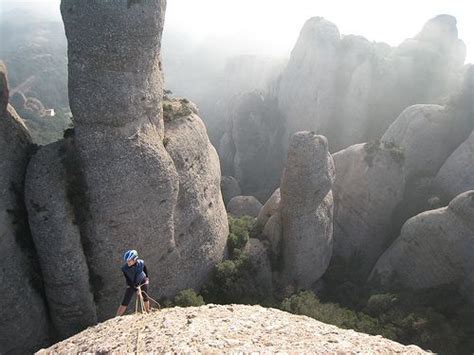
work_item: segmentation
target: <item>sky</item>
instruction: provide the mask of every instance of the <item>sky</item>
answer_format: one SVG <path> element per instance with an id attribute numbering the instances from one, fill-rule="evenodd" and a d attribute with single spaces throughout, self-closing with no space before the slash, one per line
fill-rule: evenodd
<path id="1" fill-rule="evenodd" d="M 287 56 L 295 43 L 302 26 L 307 19 L 314 16 L 321 16 L 336 24 L 342 34 L 352 34 L 361 35 L 370 40 L 385 42 L 394 46 L 418 33 L 427 20 L 439 14 L 451 14 L 457 18 L 460 38 L 466 43 L 468 51 L 467 62 L 474 63 L 474 2 L 469 0 L 334 0 L 180 0 L 168 0 L 165 30 L 177 30 L 196 40 L 200 40 L 210 37 L 230 37 L 242 42 L 249 41 L 249 51 L 261 53 L 242 53 L 246 54 L 274 54 Z M 51 17 L 59 16 L 59 0 L 0 0 L 0 11 L 13 3 L 18 6 L 40 7 L 47 10 Z"/>

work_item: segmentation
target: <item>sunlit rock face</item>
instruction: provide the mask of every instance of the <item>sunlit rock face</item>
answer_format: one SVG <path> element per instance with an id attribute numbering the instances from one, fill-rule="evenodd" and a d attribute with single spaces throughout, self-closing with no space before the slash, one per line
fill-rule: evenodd
<path id="1" fill-rule="evenodd" d="M 417 290 L 428 289 L 443 286 L 455 286 L 469 300 L 474 303 L 474 264 L 472 256 L 474 252 L 474 191 L 471 190 L 463 193 L 452 200 L 447 207 L 421 213 L 407 221 L 402 228 L 400 235 L 380 258 L 374 268 L 371 276 L 372 280 L 385 286 L 396 285 L 400 288 L 405 288 Z"/>
<path id="2" fill-rule="evenodd" d="M 472 67 L 468 67 L 465 73 L 461 90 L 452 93 L 444 105 L 424 104 L 413 105 L 405 109 L 389 127 L 382 137 L 382 142 L 394 145 L 400 149 L 404 156 L 404 173 L 405 179 L 404 198 L 397 208 L 394 217 L 398 230 L 408 218 L 412 217 L 425 210 L 441 207 L 446 204 L 457 195 L 472 188 L 472 179 L 470 179 L 470 168 L 474 163 L 474 157 L 470 153 L 470 144 L 468 139 L 474 126 L 474 111 L 472 107 L 474 71 Z"/>
<path id="3" fill-rule="evenodd" d="M 282 234 L 282 251 L 284 274 L 289 283 L 294 284 L 297 288 L 310 289 L 313 285 L 325 272 L 331 258 L 333 245 L 333 202 L 332 187 L 335 177 L 334 161 L 328 151 L 328 144 L 326 138 L 307 131 L 295 133 L 291 139 L 280 189 L 281 195 L 280 207 Z"/>
<path id="4" fill-rule="evenodd" d="M 84 222 L 83 234 L 88 246 L 86 253 L 99 320 L 113 316 L 117 306 L 117 295 L 123 292 L 123 277 L 118 270 L 124 249 L 137 249 L 143 259 L 147 260 L 151 276 L 161 284 L 153 293 L 156 297 L 173 295 L 183 288 L 199 288 L 214 265 L 223 258 L 228 228 L 227 219 L 220 189 L 220 170 L 217 157 L 194 105 L 183 99 L 163 103 L 163 83 L 160 54 L 166 0 L 140 1 L 90 1 L 82 4 L 72 0 L 65 0 L 60 4 L 68 41 L 70 105 L 75 121 L 74 140 L 85 182 L 83 194 L 87 195 L 88 218 Z"/>
<path id="5" fill-rule="evenodd" d="M 392 216 L 396 208 L 403 198 L 404 180 L 404 161 L 402 153 L 396 147 L 377 142 L 372 143 L 357 144 L 340 151 L 333 155 L 336 171 L 336 180 L 333 188 L 335 204 L 334 215 L 334 239 L 333 258 L 331 262 L 331 267 L 341 267 L 345 270 L 350 270 L 358 279 L 352 281 L 365 281 L 377 259 L 390 244 L 394 237 L 392 227 Z"/>

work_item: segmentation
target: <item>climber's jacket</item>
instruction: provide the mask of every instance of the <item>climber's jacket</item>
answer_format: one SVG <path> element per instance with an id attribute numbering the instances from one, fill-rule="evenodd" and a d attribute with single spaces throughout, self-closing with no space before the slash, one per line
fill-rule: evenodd
<path id="1" fill-rule="evenodd" d="M 137 289 L 141 285 L 148 282 L 148 272 L 145 264 L 142 259 L 138 259 L 136 263 L 132 266 L 128 266 L 128 264 L 124 264 L 121 269 L 126 279 L 127 286 Z"/>

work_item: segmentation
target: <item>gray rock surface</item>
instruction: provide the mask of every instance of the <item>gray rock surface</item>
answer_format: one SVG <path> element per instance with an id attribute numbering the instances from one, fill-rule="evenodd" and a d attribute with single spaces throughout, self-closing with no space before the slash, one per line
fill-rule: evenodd
<path id="1" fill-rule="evenodd" d="M 249 258 L 251 262 L 255 268 L 256 272 L 253 276 L 256 283 L 262 289 L 266 291 L 272 290 L 272 273 L 270 261 L 267 249 L 263 243 L 259 240 L 254 238 L 250 238 L 244 248 L 244 253 L 248 254 Z"/>
<path id="2" fill-rule="evenodd" d="M 73 335 L 86 328 L 97 323 L 96 309 L 89 279 L 89 271 L 81 242 L 80 221 L 70 200 L 77 189 L 75 177 L 67 176 L 78 172 L 67 171 L 64 165 L 76 163 L 72 157 L 74 148 L 72 138 L 62 141 L 43 146 L 32 158 L 28 166 L 25 185 L 25 198 L 28 211 L 28 218 L 33 238 L 38 255 L 44 282 L 45 292 L 51 319 L 59 337 L 63 339 Z"/>
<path id="3" fill-rule="evenodd" d="M 274 192 L 263 206 L 260 211 L 260 212 L 257 217 L 257 224 L 262 227 L 264 227 L 268 221 L 275 213 L 279 211 L 281 198 L 280 188 L 279 188 L 274 191 Z"/>
<path id="4" fill-rule="evenodd" d="M 272 263 L 276 266 L 279 260 L 283 258 L 282 254 L 282 250 L 283 244 L 282 245 L 283 233 L 281 215 L 279 211 L 271 216 L 265 225 L 262 233 L 264 239 L 268 240 L 269 244 L 270 255 Z"/>
<path id="5" fill-rule="evenodd" d="M 295 315 L 275 309 L 258 306 L 236 305 L 215 305 L 211 304 L 199 307 L 171 308 L 145 315 L 133 315 L 112 319 L 102 323 L 38 353 L 39 354 L 95 352 L 114 353 L 166 353 L 170 352 L 185 353 L 277 353 L 281 352 L 323 354 L 333 353 L 348 354 L 354 353 L 385 354 L 425 354 L 426 352 L 414 345 L 405 346 L 378 336 L 373 336 L 339 328 L 335 326 L 326 324 L 305 316 Z M 144 329 L 143 336 L 136 337 L 137 329 Z"/>
<path id="6" fill-rule="evenodd" d="M 222 176 L 221 181 L 221 191 L 223 196 L 224 204 L 227 205 L 227 204 L 233 197 L 242 195 L 241 194 L 241 190 L 238 182 L 234 177 L 230 176 Z"/>
<path id="7" fill-rule="evenodd" d="M 404 185 L 403 157 L 395 147 L 389 147 L 376 142 L 351 146 L 333 155 L 336 169 L 336 179 L 333 188 L 335 204 L 334 219 L 334 246 L 332 263 L 341 262 L 349 267 L 357 268 L 362 280 L 368 275 L 378 258 L 392 242 L 392 214 L 403 197 Z"/>
<path id="8" fill-rule="evenodd" d="M 219 152 L 226 175 L 233 175 L 238 179 L 244 195 L 253 195 L 264 201 L 279 183 L 289 139 L 293 133 L 303 130 L 312 130 L 327 137 L 332 153 L 351 145 L 379 139 L 404 109 L 416 103 L 441 104 L 445 98 L 462 86 L 466 48 L 458 36 L 456 18 L 446 15 L 440 15 L 428 21 L 418 35 L 393 48 L 386 44 L 371 42 L 362 37 L 353 35 L 341 35 L 334 24 L 321 17 L 310 18 L 304 25 L 286 66 L 277 80 L 271 81 L 259 102 L 256 94 L 243 94 L 237 99 L 238 103 L 227 115 L 230 122 L 219 144 Z M 452 127 L 452 137 L 431 152 L 433 156 L 440 151 L 439 160 L 445 159 L 460 144 L 459 135 L 463 132 L 461 126 Z M 430 123 L 430 129 L 437 133 L 436 137 L 442 139 L 444 123 L 454 119 L 449 111 L 442 115 L 433 109 L 434 121 Z M 268 147 L 279 154 L 268 156 Z M 424 117 L 422 121 L 429 122 L 433 120 Z M 264 190 L 267 185 L 273 190 Z"/>
<path id="9" fill-rule="evenodd" d="M 434 188 L 437 192 L 445 200 L 449 200 L 461 193 L 470 190 L 474 190 L 474 133 L 471 133 L 470 137 L 455 150 L 445 162 L 437 174 L 433 182 Z"/>
<path id="10" fill-rule="evenodd" d="M 295 133 L 291 139 L 287 159 L 280 189 L 281 193 L 281 213 L 284 272 L 291 282 L 299 288 L 308 289 L 323 275 L 331 259 L 333 243 L 333 198 L 331 189 L 335 178 L 334 162 L 328 151 L 328 144 L 326 138 L 307 131 Z"/>
<path id="11" fill-rule="evenodd" d="M 427 289 L 447 285 L 456 285 L 469 301 L 474 302 L 474 262 L 472 256 L 474 252 L 474 191 L 472 190 L 461 194 L 451 201 L 448 207 L 422 213 L 410 219 L 404 224 L 400 235 L 379 259 L 372 272 L 371 279 L 386 286 L 395 284 L 410 289 Z"/>
<path id="12" fill-rule="evenodd" d="M 41 346 L 45 346 L 49 340 L 49 327 L 47 311 L 41 295 L 42 289 L 41 275 L 36 267 L 37 263 L 36 256 L 32 243 L 23 200 L 24 178 L 30 152 L 31 138 L 24 124 L 13 108 L 8 103 L 8 87 L 5 66 L 0 61 L 0 237 L 0 257 L 1 261 L 0 274 L 0 282 L 2 286 L 2 295 L 0 302 L 0 353 L 29 353 Z"/>
<path id="13" fill-rule="evenodd" d="M 161 293 L 165 295 L 173 295 L 182 290 L 188 288 L 199 289 L 206 280 L 216 264 L 223 260 L 228 234 L 228 225 L 227 216 L 220 189 L 221 180 L 221 174 L 217 152 L 211 144 L 202 120 L 193 112 L 188 111 L 188 115 L 165 121 L 165 132 L 166 148 L 175 166 L 179 179 L 179 191 L 176 204 L 174 208 L 174 238 L 175 250 L 166 256 L 163 260 L 159 260 L 157 265 L 160 270 L 157 276 Z"/>
<path id="14" fill-rule="evenodd" d="M 369 42 L 364 38 L 352 35 L 341 36 L 336 26 L 330 22 L 320 17 L 311 18 L 304 25 L 289 61 L 281 76 L 276 93 L 278 100 L 278 106 L 284 116 L 288 136 L 299 130 L 314 130 L 328 137 L 332 151 L 380 137 L 397 115 L 409 105 L 420 102 L 433 103 L 460 87 L 466 50 L 463 42 L 458 39 L 456 19 L 452 16 L 442 15 L 429 20 L 418 35 L 405 41 L 398 47 L 392 48 L 385 44 Z"/>
<path id="15" fill-rule="evenodd" d="M 69 50 L 69 88 L 70 104 L 75 123 L 75 141 L 86 183 L 90 218 L 85 221 L 85 235 L 91 245 L 90 253 L 86 253 L 91 273 L 94 277 L 94 297 L 98 307 L 98 320 L 113 316 L 124 289 L 124 280 L 119 270 L 123 250 L 137 249 L 141 257 L 148 262 L 152 283 L 159 282 L 159 287 L 150 289 L 152 297 L 173 296 L 178 288 L 197 288 L 213 265 L 222 259 L 228 232 L 227 220 L 220 191 L 220 172 L 216 155 L 208 140 L 194 105 L 183 99 L 162 103 L 162 79 L 160 49 L 166 1 L 162 0 L 105 2 L 96 0 L 81 4 L 71 0 L 63 0 L 61 6 Z M 167 133 L 163 117 L 169 121 Z"/>
<path id="16" fill-rule="evenodd" d="M 238 217 L 246 216 L 257 217 L 263 205 L 253 196 L 237 196 L 232 198 L 227 205 L 227 211 L 232 215 Z"/>
<path id="17" fill-rule="evenodd" d="M 98 307 L 98 318 L 104 319 L 114 314 L 124 288 L 123 276 L 117 270 L 120 264 L 123 251 L 129 249 L 138 249 L 144 259 L 149 261 L 151 275 L 158 279 L 161 272 L 157 262 L 173 250 L 175 245 L 173 215 L 178 195 L 179 184 L 177 171 L 162 142 L 164 127 L 161 110 L 163 77 L 160 68 L 160 46 L 165 10 L 165 1 L 132 2 L 124 0 L 111 2 L 93 1 L 81 4 L 71 0 L 62 0 L 61 9 L 68 42 L 69 66 L 69 88 L 70 106 L 75 120 L 75 141 L 82 164 L 88 190 L 91 217 L 87 223 L 87 237 L 92 244 L 89 266 L 98 279 L 94 292 Z"/>
<path id="18" fill-rule="evenodd" d="M 437 105 L 413 105 L 404 110 L 383 135 L 382 141 L 396 146 L 401 149 L 405 158 L 405 177 L 406 183 L 404 193 L 404 198 L 397 209 L 394 219 L 399 230 L 405 221 L 421 212 L 433 208 L 431 201 L 435 198 L 442 198 L 443 203 L 447 204 L 456 194 L 445 196 L 443 190 L 433 183 L 435 176 L 446 160 L 468 137 L 474 126 L 474 112 L 472 104 L 472 97 L 474 97 L 474 69 L 467 67 L 462 88 L 458 92 L 452 93 L 443 106 Z"/>
<path id="19" fill-rule="evenodd" d="M 457 114 L 454 109 L 447 107 L 436 105 L 413 105 L 404 110 L 396 120 L 388 129 L 382 137 L 382 141 L 394 143 L 403 150 L 405 157 L 405 176 L 407 180 L 422 176 L 434 176 L 444 162 L 455 149 L 468 137 L 469 133 L 470 123 L 467 116 Z"/>

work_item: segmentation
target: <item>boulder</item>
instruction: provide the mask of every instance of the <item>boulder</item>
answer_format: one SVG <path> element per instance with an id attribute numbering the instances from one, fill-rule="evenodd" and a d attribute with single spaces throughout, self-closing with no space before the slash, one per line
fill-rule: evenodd
<path id="1" fill-rule="evenodd" d="M 1 262 L 0 273 L 0 281 L 2 285 L 2 296 L 0 300 L 0 353 L 30 353 L 42 346 L 48 344 L 50 335 L 47 309 L 42 295 L 43 291 L 41 273 L 37 264 L 36 254 L 31 238 L 24 201 L 24 178 L 31 148 L 31 138 L 24 124 L 11 105 L 8 104 L 8 87 L 5 66 L 0 61 L 0 237 L 0 258 Z"/>
<path id="2" fill-rule="evenodd" d="M 266 224 L 263 230 L 263 238 L 269 241 L 269 246 L 270 256 L 273 266 L 277 269 L 281 268 L 281 265 L 277 264 L 282 260 L 282 245 L 283 231 L 282 226 L 281 215 L 279 211 L 270 217 Z"/>
<path id="3" fill-rule="evenodd" d="M 272 273 L 270 261 L 268 255 L 267 249 L 264 245 L 260 240 L 251 237 L 244 248 L 244 252 L 248 255 L 250 260 L 256 271 L 256 275 L 253 275 L 254 279 L 261 289 L 268 291 L 272 290 Z"/>
<path id="4" fill-rule="evenodd" d="M 78 211 L 81 207 L 75 197 L 80 186 L 80 172 L 73 170 L 75 165 L 73 139 L 69 138 L 65 141 L 61 141 L 44 146 L 33 156 L 28 166 L 26 178 L 25 197 L 28 213 L 28 218 L 33 238 L 38 255 L 44 282 L 45 292 L 50 315 L 58 337 L 63 339 L 73 335 L 88 327 L 97 323 L 96 311 L 89 276 L 89 271 L 81 240 L 81 217 Z"/>
<path id="5" fill-rule="evenodd" d="M 317 135 L 313 132 L 296 132 L 292 137 L 289 147 L 287 160 L 280 187 L 281 195 L 280 209 L 281 215 L 284 273 L 289 281 L 299 288 L 308 289 L 323 275 L 331 259 L 333 242 L 333 198 L 331 189 L 335 178 L 334 162 L 328 151 L 328 144 L 325 137 Z"/>
<path id="6" fill-rule="evenodd" d="M 224 202 L 225 206 L 233 197 L 242 195 L 241 194 L 241 190 L 238 182 L 234 177 L 230 176 L 222 176 L 221 181 L 221 189 L 223 197 Z"/>
<path id="7" fill-rule="evenodd" d="M 470 190 L 461 194 L 450 202 L 449 206 L 435 210 L 424 212 L 408 220 L 404 225 L 399 236 L 380 258 L 372 271 L 371 280 L 385 286 L 397 285 L 401 287 L 416 290 L 429 289 L 444 286 L 457 286 L 460 292 L 470 301 L 474 303 L 474 261 L 472 257 L 474 250 L 474 191 Z"/>
<path id="8" fill-rule="evenodd" d="M 449 200 L 461 193 L 470 190 L 474 190 L 474 133 L 471 133 L 470 137 L 455 150 L 444 163 L 438 172 L 433 182 L 434 188 L 441 197 L 445 200 Z"/>
<path id="9" fill-rule="evenodd" d="M 253 196 L 237 196 L 232 198 L 227 205 L 227 212 L 236 217 L 249 216 L 253 217 L 257 217 L 263 205 Z"/>
<path id="10" fill-rule="evenodd" d="M 403 197 L 404 186 L 403 155 L 395 146 L 386 146 L 378 141 L 370 143 L 353 145 L 333 155 L 336 169 L 336 180 L 333 188 L 335 204 L 334 219 L 334 244 L 332 266 L 336 263 L 341 263 L 352 270 L 357 269 L 361 280 L 365 280 L 378 258 L 390 244 L 394 237 L 392 227 L 392 214 Z"/>
<path id="11" fill-rule="evenodd" d="M 474 94 L 473 87 L 474 70 L 468 68 L 466 72 L 463 86 L 460 91 L 452 94 L 444 106 L 436 105 L 413 105 L 404 110 L 388 129 L 382 137 L 383 142 L 394 145 L 401 149 L 405 157 L 405 178 L 406 182 L 403 200 L 398 207 L 394 218 L 398 231 L 405 221 L 421 212 L 433 208 L 430 199 L 442 197 L 443 192 L 433 182 L 435 176 L 448 157 L 467 139 L 474 126 L 474 113 L 471 102 Z M 452 195 L 447 198 L 443 197 L 443 202 L 447 203 L 456 195 Z"/>
<path id="12" fill-rule="evenodd" d="M 264 227 L 270 218 L 278 211 L 279 211 L 281 198 L 280 189 L 281 188 L 277 188 L 268 200 L 263 206 L 260 211 L 260 212 L 257 217 L 257 224 L 262 227 Z"/>
<path id="13" fill-rule="evenodd" d="M 436 105 L 413 105 L 404 110 L 400 115 L 384 134 L 381 141 L 395 144 L 403 150 L 405 157 L 405 177 L 407 181 L 423 176 L 434 176 L 444 162 L 455 149 L 468 137 L 469 133 L 470 124 L 468 116 L 464 115 L 459 115 L 454 108 Z"/>

